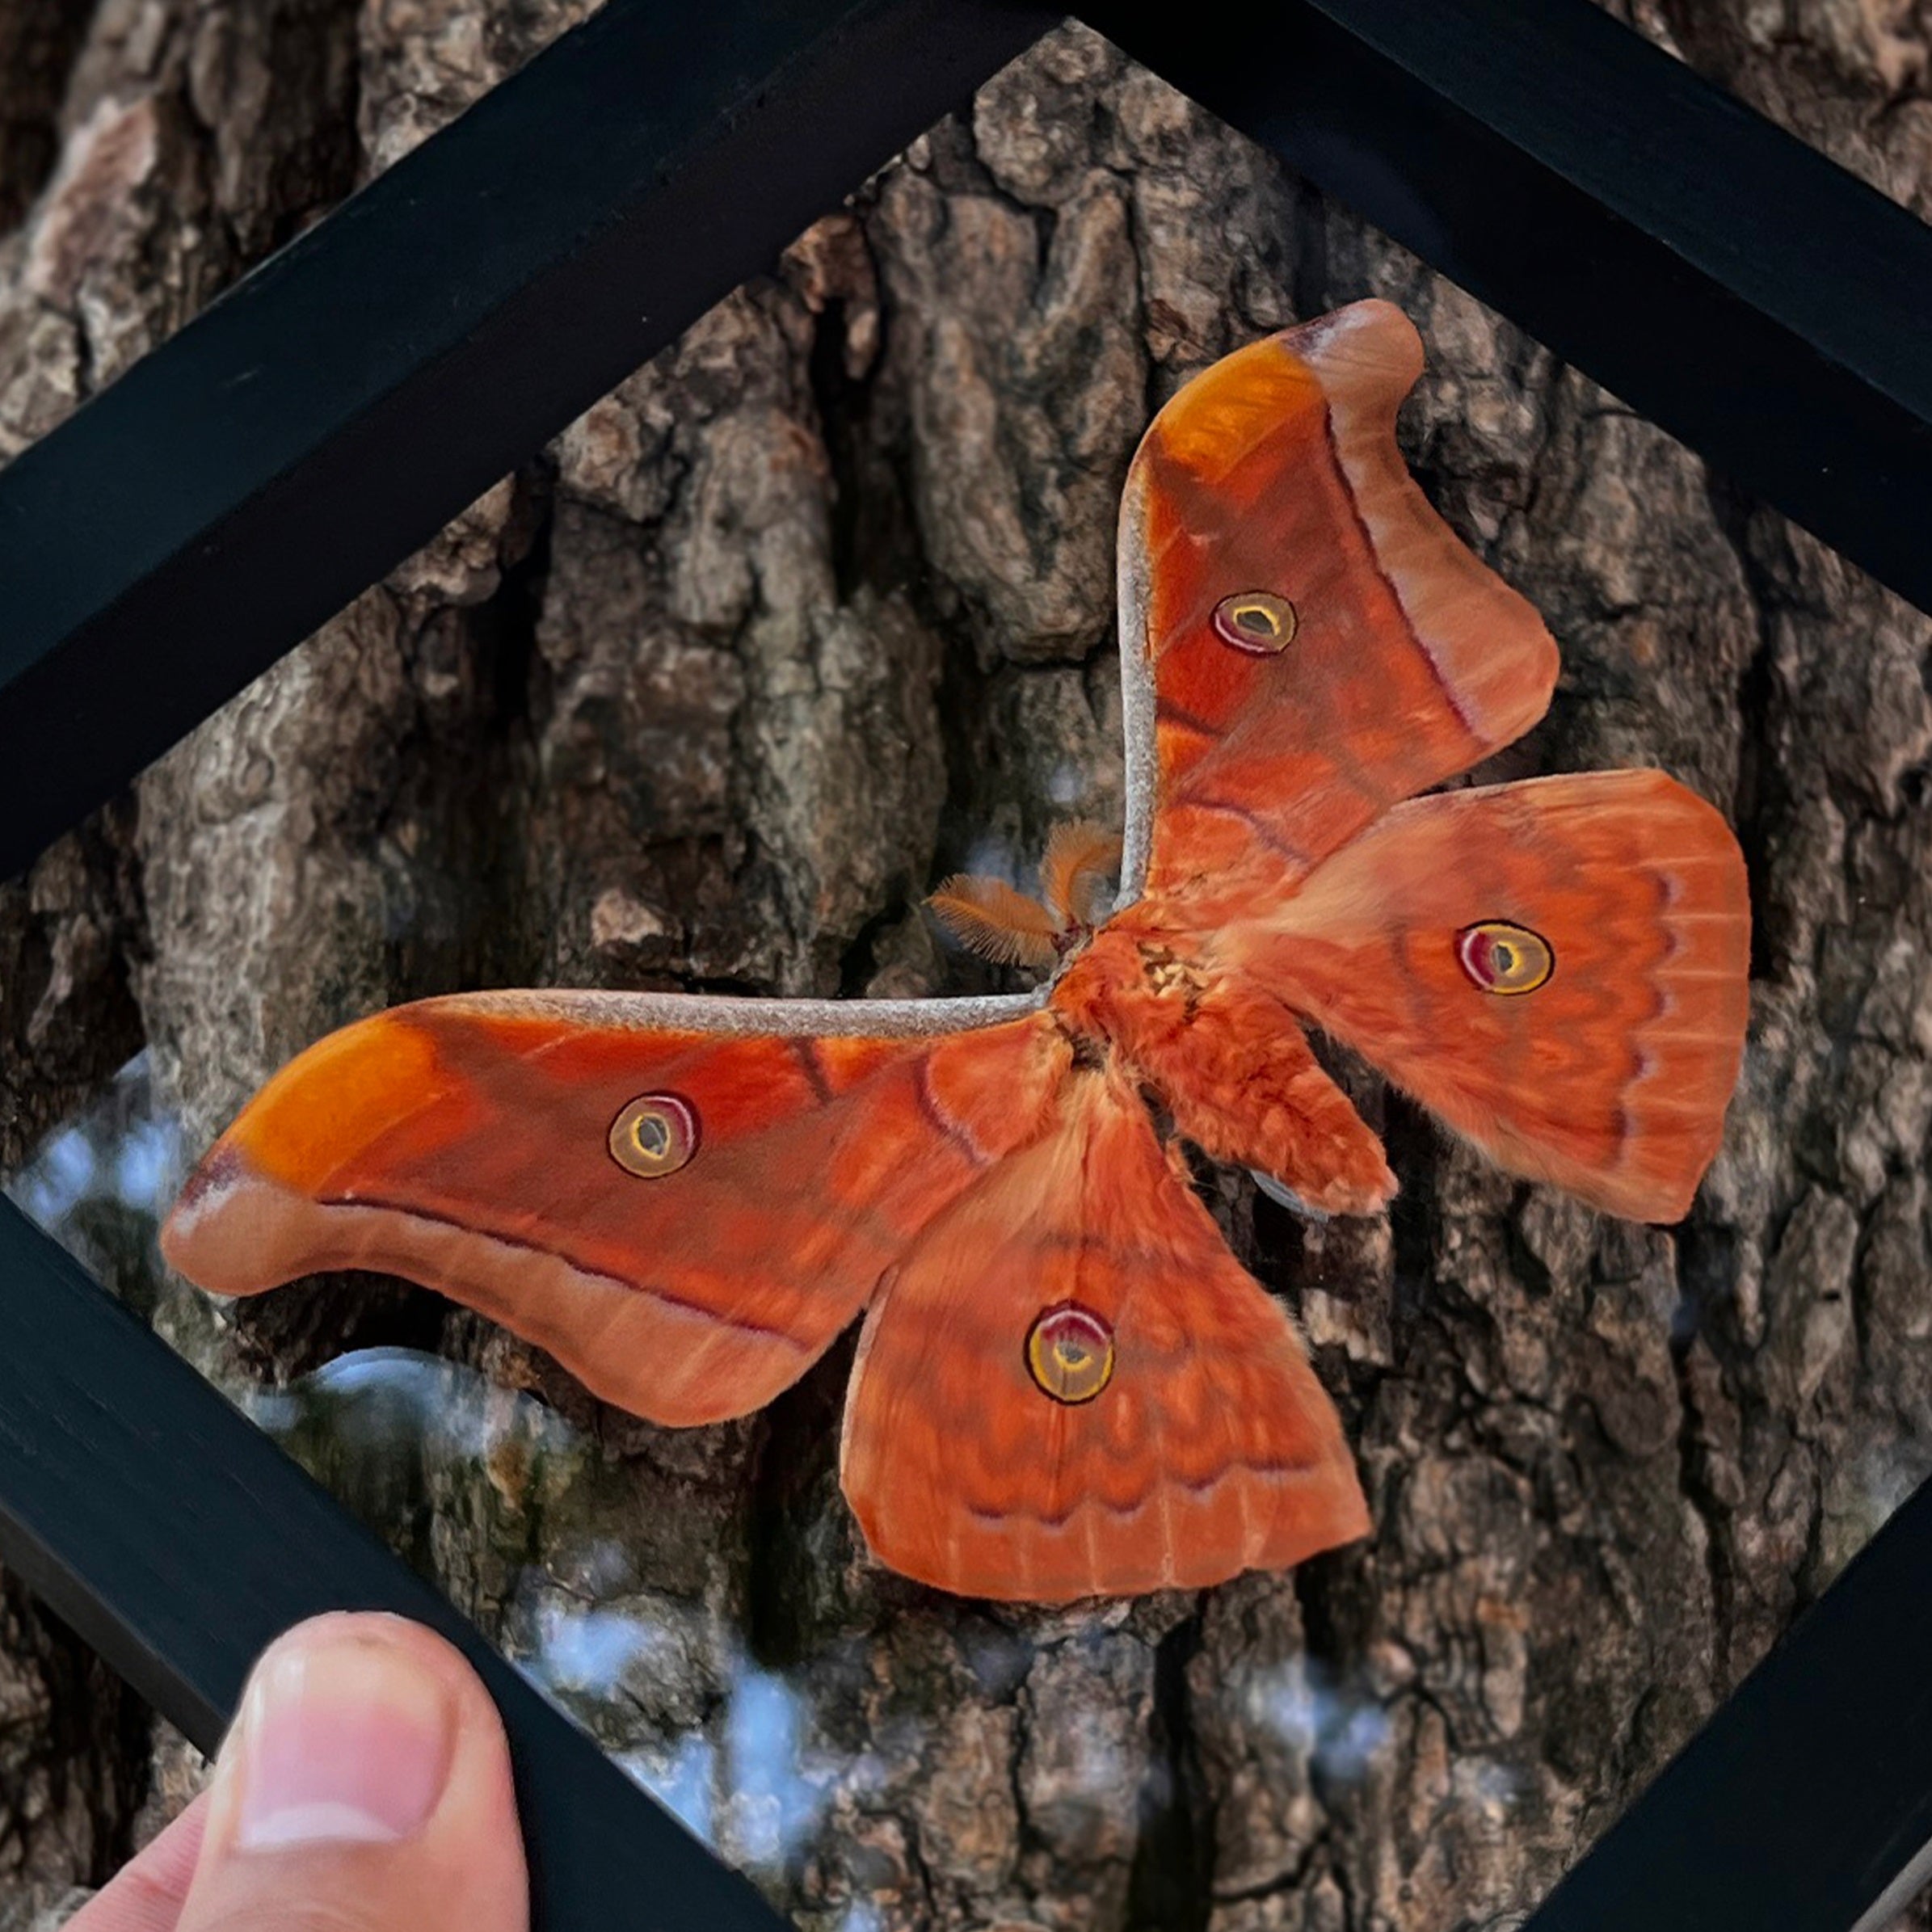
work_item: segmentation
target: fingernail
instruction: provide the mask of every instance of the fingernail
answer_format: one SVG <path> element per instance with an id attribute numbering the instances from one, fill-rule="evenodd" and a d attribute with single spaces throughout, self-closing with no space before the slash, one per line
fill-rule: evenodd
<path id="1" fill-rule="evenodd" d="M 439 1676 L 402 1644 L 369 1633 L 365 1622 L 357 1633 L 309 1634 L 276 1648 L 258 1667 L 221 1767 L 241 1780 L 234 1842 L 238 1850 L 253 1852 L 321 1845 L 394 1843 L 413 1837 L 433 1812 L 449 1772 L 456 1717 L 452 1698 Z"/>

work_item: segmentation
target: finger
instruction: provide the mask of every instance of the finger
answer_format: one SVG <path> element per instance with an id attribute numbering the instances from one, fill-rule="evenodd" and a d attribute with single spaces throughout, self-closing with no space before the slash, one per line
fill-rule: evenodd
<path id="1" fill-rule="evenodd" d="M 299 1627 L 269 1648 L 251 1675 L 237 1723 L 221 1754 L 196 1868 L 176 1932 L 528 1932 L 528 1885 L 506 1744 L 496 1710 L 478 1678 L 452 1648 L 421 1627 L 385 1615 L 330 1615 Z"/>
<path id="2" fill-rule="evenodd" d="M 68 1921 L 68 1932 L 175 1932 L 196 1865 L 207 1816 L 208 1795 L 204 1791 Z"/>

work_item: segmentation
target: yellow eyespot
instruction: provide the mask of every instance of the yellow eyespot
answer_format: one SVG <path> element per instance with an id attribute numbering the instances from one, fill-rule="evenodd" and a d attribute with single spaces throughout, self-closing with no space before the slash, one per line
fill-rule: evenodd
<path id="1" fill-rule="evenodd" d="M 1114 1370 L 1115 1349 L 1112 1328 L 1102 1317 L 1077 1303 L 1066 1301 L 1043 1311 L 1030 1328 L 1025 1343 L 1025 1357 L 1029 1374 L 1044 1394 L 1057 1402 L 1074 1406 L 1092 1400 L 1108 1385 Z"/>
<path id="2" fill-rule="evenodd" d="M 1554 950 L 1545 939 L 1530 929 L 1506 921 L 1485 921 L 1463 929 L 1456 941 L 1458 959 L 1468 977 L 1481 991 L 1498 995 L 1520 995 L 1535 991 L 1550 980 L 1555 968 Z"/>
<path id="3" fill-rule="evenodd" d="M 629 1173 L 646 1179 L 660 1178 L 680 1170 L 697 1155 L 700 1138 L 699 1118 L 694 1105 L 675 1092 L 641 1095 L 627 1104 L 615 1118 L 608 1134 L 608 1149 L 615 1161 Z"/>
<path id="4" fill-rule="evenodd" d="M 1213 612 L 1213 626 L 1219 638 L 1235 648 L 1256 655 L 1273 655 L 1284 650 L 1295 636 L 1299 621 L 1294 606 L 1286 599 L 1269 591 L 1256 591 L 1236 593 L 1221 600 Z"/>

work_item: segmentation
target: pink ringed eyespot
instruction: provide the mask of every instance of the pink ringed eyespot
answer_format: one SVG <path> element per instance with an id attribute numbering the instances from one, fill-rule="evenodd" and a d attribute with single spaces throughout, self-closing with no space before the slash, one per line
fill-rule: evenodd
<path id="1" fill-rule="evenodd" d="M 1113 1328 L 1101 1315 L 1070 1300 L 1046 1309 L 1036 1320 L 1027 1335 L 1025 1353 L 1029 1372 L 1042 1392 L 1057 1402 L 1071 1406 L 1090 1402 L 1103 1391 L 1111 1378 L 1116 1361 Z"/>
<path id="2" fill-rule="evenodd" d="M 666 1092 L 643 1094 L 626 1104 L 611 1124 L 608 1144 L 612 1156 L 628 1173 L 645 1179 L 660 1178 L 678 1171 L 694 1159 L 700 1141 L 700 1122 L 696 1106 L 680 1094 Z"/>
<path id="3" fill-rule="evenodd" d="M 1534 931 L 1509 921 L 1484 921 L 1463 929 L 1455 941 L 1458 959 L 1466 974 L 1482 991 L 1511 996 L 1533 992 L 1547 983 L 1555 970 L 1555 954 L 1549 943 Z"/>
<path id="4" fill-rule="evenodd" d="M 1296 633 L 1299 621 L 1294 605 L 1287 600 L 1268 591 L 1250 591 L 1223 598 L 1214 611 L 1212 622 L 1216 634 L 1231 646 L 1254 655 L 1274 655 L 1286 649 Z"/>

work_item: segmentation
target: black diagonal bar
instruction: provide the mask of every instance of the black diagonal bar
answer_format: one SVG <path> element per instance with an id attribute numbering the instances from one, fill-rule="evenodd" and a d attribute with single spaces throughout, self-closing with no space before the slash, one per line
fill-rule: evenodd
<path id="1" fill-rule="evenodd" d="M 697 318 L 1052 23 L 1053 15 L 991 0 L 612 0 L 608 6 L 258 271 L 0 474 L 0 877 L 7 876 Z"/>
<path id="2" fill-rule="evenodd" d="M 1217 114 L 1248 133 L 1648 417 L 1925 609 L 1932 610 L 1932 229 L 1582 0 L 1289 0 L 1260 9 L 1238 0 L 1199 0 L 1178 30 L 1172 6 L 1145 0 L 1089 0 L 1082 15 Z"/>
<path id="3" fill-rule="evenodd" d="M 617 1 L 284 256 L 0 476 L 0 875 L 389 566 L 1040 30 L 1044 16 L 989 0 L 737 0 L 706 9 Z M 1932 386 L 1921 319 L 1932 313 L 1932 249 L 1924 228 L 1576 0 L 1287 0 L 1273 10 L 1200 0 L 1184 22 L 1142 0 L 1090 0 L 1093 23 L 1884 580 L 1932 608 Z M 464 1643 L 499 1697 L 516 1743 L 546 1925 L 773 1922 L 529 1692 L 450 1612 L 8 1207 L 0 1204 L 0 1554 L 194 1737 L 211 1740 L 259 1644 L 313 1608 L 377 1603 L 423 1618 Z M 1924 1875 L 1932 1820 L 1932 1682 L 1917 1643 L 1932 1587 L 1932 1494 L 1913 1500 L 1534 1919 L 1535 1931 L 1838 1932 L 1879 1923 Z"/>
<path id="4" fill-rule="evenodd" d="M 1932 1672 L 1925 1642 L 1932 1610 L 1932 1484 L 1909 1500 L 1758 1668 L 1524 1926 L 1528 1932 L 1879 1932 L 1926 1880 L 1932 1837 Z"/>
<path id="5" fill-rule="evenodd" d="M 385 1609 L 427 1623 L 463 1648 L 494 1694 L 510 1738 L 532 1874 L 535 1923 L 547 1931 L 779 1932 L 783 1922 L 744 1881 L 723 1867 L 537 1694 L 470 1626 L 3 1198 L 0 1199 L 0 1559 L 204 1751 L 217 1744 L 253 1658 L 276 1635 L 304 1617 L 330 1609 Z"/>

